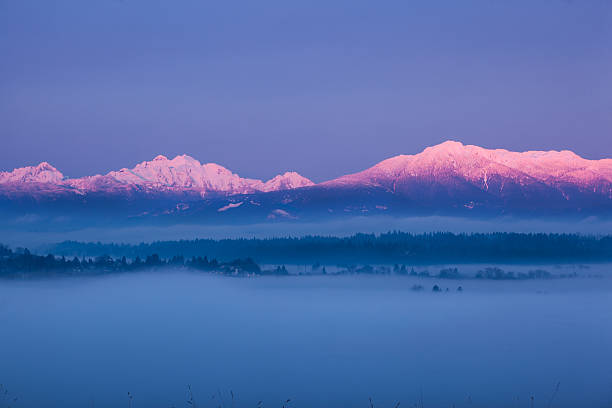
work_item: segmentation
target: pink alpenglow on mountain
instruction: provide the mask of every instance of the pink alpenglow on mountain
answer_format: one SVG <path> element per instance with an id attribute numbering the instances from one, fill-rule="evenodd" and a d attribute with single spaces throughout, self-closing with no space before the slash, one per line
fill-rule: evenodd
<path id="1" fill-rule="evenodd" d="M 152 161 L 140 163 L 132 169 L 125 169 L 107 174 L 122 183 L 137 185 L 154 185 L 162 188 L 183 189 L 192 189 L 196 190 L 235 193 L 244 193 L 253 191 L 254 187 L 262 181 L 242 178 L 222 166 L 212 163 L 202 164 L 194 158 L 186 155 L 178 156 L 171 160 L 159 155 Z"/>
<path id="2" fill-rule="evenodd" d="M 45 161 L 35 166 L 30 166 L 16 169 L 11 172 L 0 172 L 0 184 L 11 183 L 54 183 L 56 184 L 61 183 L 64 177 L 62 173 Z"/>
<path id="3" fill-rule="evenodd" d="M 130 169 L 126 168 L 106 174 L 67 180 L 57 169 L 47 163 L 0 173 L 0 195 L 10 199 L 33 197 L 37 199 L 51 198 L 57 203 L 61 197 L 71 198 L 87 208 L 93 200 L 123 198 L 168 199 L 168 205 L 181 207 L 186 201 L 194 212 L 194 203 L 204 198 L 212 200 L 223 199 L 233 195 L 253 194 L 258 196 L 243 201 L 230 199 L 212 204 L 215 213 L 233 213 L 237 202 L 243 202 L 238 209 L 243 212 L 256 209 L 263 212 L 265 206 L 291 213 L 315 209 L 334 214 L 341 213 L 408 212 L 415 209 L 429 212 L 488 209 L 490 213 L 522 212 L 527 213 L 535 211 L 553 213 L 572 212 L 576 214 L 612 213 L 612 159 L 587 160 L 569 151 L 538 151 L 516 152 L 500 149 L 490 149 L 448 141 L 413 155 L 400 155 L 385 160 L 366 170 L 317 184 L 295 172 L 286 172 L 267 181 L 242 177 L 217 164 L 201 162 L 185 154 L 171 159 L 161 155 L 150 161 L 145 161 Z M 267 194 L 283 190 L 283 195 Z M 204 199 L 201 205 L 208 205 Z"/>
<path id="4" fill-rule="evenodd" d="M 306 187 L 314 185 L 312 181 L 306 178 L 295 172 L 288 172 L 276 176 L 270 180 L 264 183 L 260 190 L 265 192 L 274 191 L 285 190 L 289 190 L 302 187 Z"/>
<path id="5" fill-rule="evenodd" d="M 118 171 L 112 171 L 105 175 L 97 175 L 71 179 L 65 179 L 59 171 L 47 163 L 42 163 L 35 167 L 26 167 L 7 172 L 0 173 L 0 184 L 20 183 L 26 186 L 31 183 L 47 183 L 74 190 L 81 193 L 94 192 L 120 192 L 132 189 L 137 189 L 143 191 L 196 191 L 204 195 L 208 193 L 240 194 L 251 193 L 260 191 L 265 192 L 282 190 L 310 186 L 315 183 L 293 172 L 289 172 L 277 176 L 266 182 L 262 180 L 243 178 L 220 165 L 212 163 L 202 164 L 197 160 L 187 155 L 178 156 L 171 160 L 164 156 L 160 155 L 151 161 L 145 161 L 136 165 L 133 169 L 124 168 Z"/>
<path id="6" fill-rule="evenodd" d="M 413 155 L 400 155 L 387 159 L 364 171 L 341 177 L 322 184 L 329 187 L 372 186 L 386 187 L 394 191 L 400 185 L 415 181 L 434 183 L 442 185 L 464 181 L 484 191 L 495 189 L 500 192 L 511 183 L 520 186 L 540 183 L 549 187 L 562 188 L 570 185 L 582 189 L 605 194 L 612 198 L 612 159 L 587 160 L 569 151 L 538 151 L 516 152 L 500 149 L 491 150 L 454 141 L 448 141 L 438 145 L 426 148 L 423 152 Z"/>

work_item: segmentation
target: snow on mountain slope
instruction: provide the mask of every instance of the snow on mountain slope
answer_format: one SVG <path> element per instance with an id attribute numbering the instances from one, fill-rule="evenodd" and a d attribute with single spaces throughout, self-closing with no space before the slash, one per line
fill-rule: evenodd
<path id="1" fill-rule="evenodd" d="M 35 166 L 31 166 L 15 169 L 10 172 L 0 172 L 0 183 L 32 183 L 30 182 L 39 183 L 60 183 L 64 177 L 62 173 L 45 161 Z"/>
<path id="2" fill-rule="evenodd" d="M 295 172 L 287 172 L 281 175 L 278 175 L 263 184 L 259 190 L 266 192 L 272 191 L 287 190 L 303 187 L 312 186 L 315 184 L 312 181 L 306 178 Z"/>
<path id="3" fill-rule="evenodd" d="M 426 182 L 440 184 L 452 183 L 461 179 L 485 191 L 491 191 L 493 182 L 499 193 L 509 183 L 524 187 L 539 184 L 558 189 L 563 184 L 570 184 L 578 188 L 597 191 L 612 196 L 612 159 L 592 160 L 584 159 L 569 151 L 544 151 L 513 152 L 501 149 L 493 150 L 486 149 L 453 141 L 448 141 L 441 144 L 427 148 L 421 153 L 414 155 L 400 155 L 383 161 L 368 169 L 361 172 L 341 177 L 321 184 L 328 187 L 353 186 L 380 186 L 394 191 L 397 187 L 410 182 Z"/>
<path id="4" fill-rule="evenodd" d="M 221 192 L 236 194 L 252 193 L 258 191 L 273 191 L 296 188 L 315 184 L 294 172 L 289 172 L 275 177 L 265 183 L 261 180 L 244 178 L 219 165 L 212 163 L 202 164 L 191 156 L 183 155 L 170 160 L 163 156 L 158 156 L 152 161 L 140 163 L 132 169 L 123 169 L 117 172 L 112 172 L 107 175 L 122 183 L 138 185 L 151 184 L 166 188 L 191 189 L 202 191 Z"/>
<path id="5" fill-rule="evenodd" d="M 568 151 L 540 151 L 514 152 L 500 149 L 492 150 L 448 140 L 414 155 L 400 155 L 387 159 L 364 171 L 319 184 L 315 190 L 299 190 L 300 197 L 313 197 L 317 194 L 337 198 L 345 194 L 334 189 L 345 187 L 356 189 L 381 188 L 399 198 L 425 205 L 429 202 L 441 205 L 467 205 L 473 201 L 486 206 L 492 197 L 508 206 L 527 205 L 531 202 L 542 206 L 550 200 L 572 201 L 577 209 L 597 203 L 604 206 L 612 199 L 612 159 L 588 160 Z M 311 181 L 294 172 L 288 172 L 266 181 L 244 178 L 219 165 L 212 163 L 203 164 L 186 154 L 170 159 L 160 155 L 151 161 L 145 161 L 130 169 L 126 168 L 106 174 L 67 180 L 57 169 L 47 163 L 0 173 L 0 193 L 9 196 L 14 193 L 44 196 L 49 191 L 61 194 L 127 196 L 133 193 L 185 195 L 203 197 L 213 193 L 228 195 L 291 190 L 315 185 Z"/>
<path id="6" fill-rule="evenodd" d="M 191 156 L 183 155 L 170 160 L 163 156 L 158 156 L 152 161 L 140 163 L 132 169 L 123 169 L 119 171 L 108 173 L 109 176 L 122 183 L 139 185 L 152 184 L 168 188 L 191 189 L 206 191 L 241 193 L 251 192 L 263 182 L 259 180 L 245 179 L 223 167 L 213 163 L 202 164 Z"/>
<path id="7" fill-rule="evenodd" d="M 62 174 L 47 163 L 42 163 L 35 167 L 28 167 L 17 169 L 9 173 L 0 173 L 0 183 L 48 183 L 72 189 L 79 193 L 95 192 L 118 193 L 134 190 L 154 192 L 183 191 L 196 191 L 203 195 L 210 192 L 230 194 L 242 194 L 263 191 L 267 192 L 301 187 L 315 184 L 309 180 L 292 171 L 277 176 L 266 182 L 260 180 L 244 178 L 219 165 L 212 163 L 203 164 L 188 155 L 180 155 L 171 160 L 161 155 L 152 160 L 140 163 L 131 169 L 125 168 L 118 171 L 112 171 L 105 175 L 97 175 L 71 179 L 64 179 Z"/>
<path id="8" fill-rule="evenodd" d="M 612 159 L 588 160 L 581 157 L 570 151 L 530 151 L 521 153 L 504 150 L 488 150 L 491 159 L 510 167 L 523 172 L 541 181 L 552 184 L 563 182 L 573 183 L 587 188 L 595 183 L 604 182 L 612 182 Z"/>

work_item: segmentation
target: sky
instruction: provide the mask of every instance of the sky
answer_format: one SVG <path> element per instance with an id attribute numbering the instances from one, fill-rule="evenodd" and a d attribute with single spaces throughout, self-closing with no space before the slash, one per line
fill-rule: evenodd
<path id="1" fill-rule="evenodd" d="M 286 1 L 126 0 L 71 1 L 0 0 L 0 171 L 47 161 L 72 178 L 128 167 L 161 154 L 171 157 L 185 153 L 203 162 L 216 162 L 245 177 L 267 178 L 292 169 L 317 182 L 364 169 L 393 155 L 417 153 L 427 146 L 450 139 L 491 148 L 554 150 L 569 149 L 589 159 L 612 157 L 612 0 L 432 0 L 398 1 L 330 0 Z"/>

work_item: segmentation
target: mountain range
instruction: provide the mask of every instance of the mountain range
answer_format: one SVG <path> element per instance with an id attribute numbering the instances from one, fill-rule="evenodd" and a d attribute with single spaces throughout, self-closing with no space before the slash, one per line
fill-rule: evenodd
<path id="1" fill-rule="evenodd" d="M 7 187 L 4 193 L 18 192 L 36 195 L 45 194 L 54 189 L 57 194 L 70 193 L 82 195 L 94 192 L 101 192 L 120 195 L 130 191 L 167 192 L 196 192 L 203 197 L 207 194 L 242 194 L 256 192 L 264 192 L 296 188 L 314 185 L 314 183 L 294 172 L 287 172 L 264 182 L 260 180 L 242 178 L 222 166 L 212 163 L 202 164 L 192 157 L 185 155 L 178 156 L 171 160 L 160 154 L 151 161 L 145 161 L 130 169 L 124 168 L 117 171 L 112 171 L 105 175 L 97 175 L 78 178 L 65 178 L 61 172 L 47 162 L 43 162 L 35 166 L 31 166 L 0 173 L 0 184 Z"/>
<path id="2" fill-rule="evenodd" d="M 612 159 L 587 160 L 570 151 L 538 151 L 516 152 L 500 149 L 492 150 L 448 140 L 414 155 L 400 155 L 385 160 L 366 170 L 317 184 L 295 172 L 286 172 L 267 181 L 244 178 L 217 164 L 200 162 L 185 154 L 171 159 L 160 155 L 152 160 L 105 174 L 78 178 L 67 178 L 48 162 L 0 173 L 0 205 L 8 214 L 50 212 L 57 214 L 111 215 L 130 218 L 154 218 L 209 219 L 223 217 L 259 219 L 306 218 L 313 216 L 388 214 L 394 215 L 455 213 L 477 215 L 500 214 L 549 214 L 612 215 Z"/>

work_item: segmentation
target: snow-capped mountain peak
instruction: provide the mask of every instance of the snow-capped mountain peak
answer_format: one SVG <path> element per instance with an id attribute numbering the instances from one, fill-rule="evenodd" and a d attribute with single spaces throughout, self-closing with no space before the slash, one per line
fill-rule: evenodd
<path id="1" fill-rule="evenodd" d="M 295 172 L 285 172 L 284 174 L 278 175 L 264 183 L 263 187 L 260 189 L 263 191 L 267 191 L 288 190 L 302 187 L 313 186 L 314 184 L 312 181 L 306 178 Z"/>
<path id="2" fill-rule="evenodd" d="M 173 189 L 190 189 L 205 192 L 244 193 L 253 191 L 262 181 L 242 178 L 224 167 L 214 163 L 201 164 L 199 161 L 188 155 L 180 155 L 170 160 L 164 156 L 159 155 L 154 160 L 142 162 L 131 169 L 124 168 L 117 172 L 111 172 L 107 175 L 120 183 L 141 186 L 157 187 Z"/>
<path id="3" fill-rule="evenodd" d="M 47 162 L 42 162 L 35 166 L 29 166 L 15 169 L 10 172 L 0 172 L 0 183 L 60 183 L 64 177 L 63 174 Z"/>
<path id="4" fill-rule="evenodd" d="M 224 167 L 215 163 L 201 163 L 196 159 L 188 155 L 183 154 L 170 159 L 163 155 L 159 155 L 150 161 L 144 161 L 131 168 L 123 168 L 117 171 L 112 171 L 104 175 L 97 175 L 71 179 L 65 179 L 57 169 L 45 162 L 33 167 L 26 167 L 7 172 L 0 173 L 0 183 L 24 183 L 25 187 L 31 182 L 52 184 L 62 188 L 66 187 L 77 191 L 83 194 L 89 192 L 97 192 L 118 193 L 136 189 L 143 191 L 173 192 L 194 191 L 202 195 L 212 192 L 226 194 L 243 194 L 261 191 L 272 191 L 296 188 L 315 184 L 294 172 L 288 172 L 277 176 L 266 182 L 256 179 L 243 178 Z"/>
<path id="5" fill-rule="evenodd" d="M 400 184 L 415 181 L 443 184 L 455 180 L 463 180 L 485 190 L 489 190 L 489 181 L 493 179 L 504 180 L 521 185 L 540 183 L 556 188 L 563 184 L 570 184 L 583 189 L 598 190 L 608 195 L 612 194 L 612 159 L 587 160 L 570 151 L 538 151 L 514 152 L 502 149 L 487 149 L 454 141 L 448 141 L 426 148 L 420 153 L 412 155 L 400 155 L 385 160 L 366 170 L 326 182 L 326 186 L 376 185 L 394 189 Z M 500 181 L 497 188 L 502 188 L 506 184 Z"/>
<path id="6" fill-rule="evenodd" d="M 171 159 L 160 154 L 152 160 L 140 162 L 131 168 L 125 168 L 105 174 L 67 180 L 57 169 L 45 162 L 38 165 L 0 173 L 0 193 L 7 195 L 17 194 L 41 197 L 52 193 L 58 195 L 76 195 L 87 198 L 89 193 L 101 197 L 132 197 L 144 195 L 149 198 L 163 197 L 180 200 L 187 199 L 196 200 L 208 196 L 264 193 L 312 187 L 295 192 L 302 197 L 326 197 L 333 201 L 347 195 L 347 187 L 359 197 L 380 197 L 376 194 L 388 194 L 401 202 L 423 205 L 445 205 L 470 208 L 489 205 L 494 202 L 502 208 L 510 201 L 521 207 L 528 202 L 536 206 L 554 200 L 579 210 L 591 206 L 612 207 L 612 159 L 587 160 L 570 151 L 537 151 L 515 152 L 502 149 L 488 149 L 453 141 L 446 141 L 416 154 L 391 157 L 365 170 L 316 185 L 310 180 L 294 172 L 285 172 L 265 181 L 243 177 L 216 163 L 202 163 L 189 155 L 180 155 Z M 387 209 L 389 203 L 380 206 Z"/>

